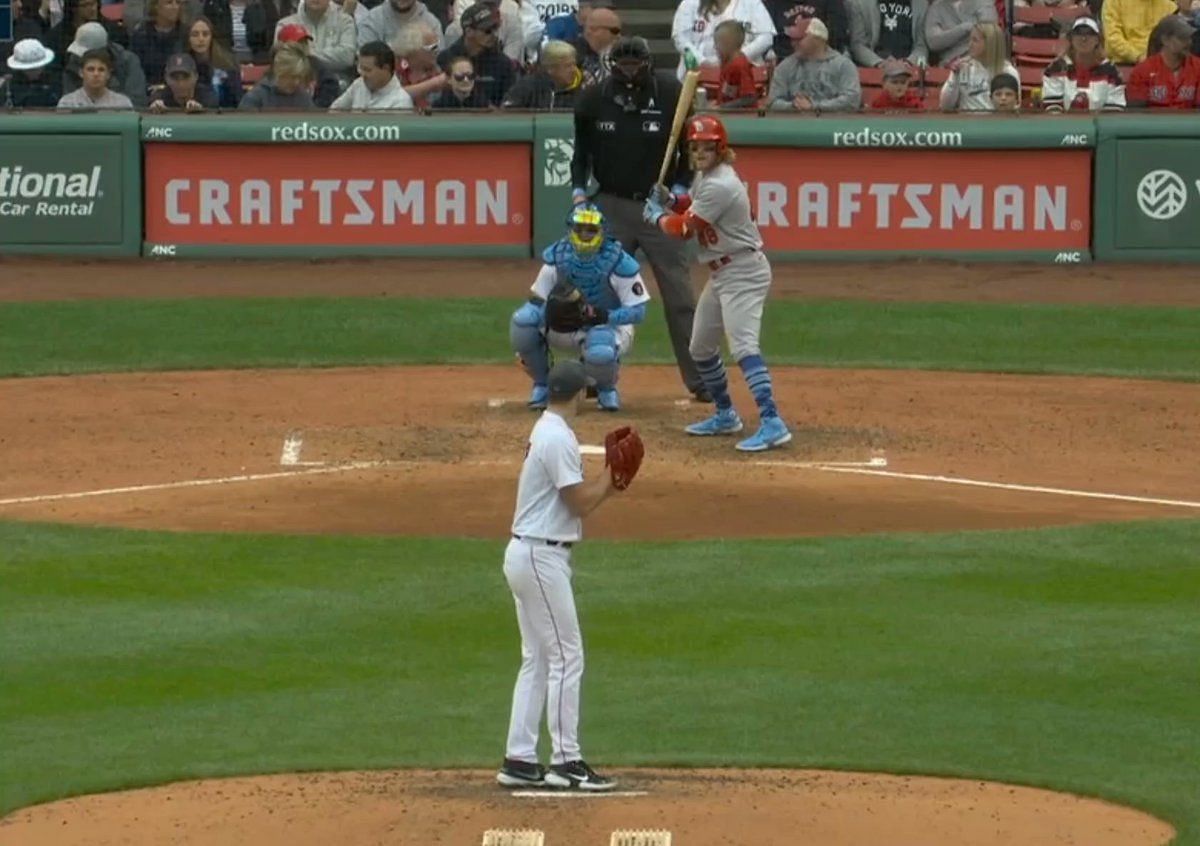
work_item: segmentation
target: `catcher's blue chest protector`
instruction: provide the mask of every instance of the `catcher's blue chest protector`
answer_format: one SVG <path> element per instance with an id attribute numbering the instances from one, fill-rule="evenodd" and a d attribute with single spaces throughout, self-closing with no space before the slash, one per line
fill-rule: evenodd
<path id="1" fill-rule="evenodd" d="M 639 267 L 637 261 L 623 250 L 619 241 L 608 237 L 594 254 L 585 258 L 578 255 L 567 238 L 563 238 L 546 248 L 543 253 L 543 262 L 554 266 L 560 280 L 567 280 L 578 288 L 589 303 L 612 311 L 620 307 L 620 300 L 610 281 L 612 274 L 629 277 L 637 275 Z"/>

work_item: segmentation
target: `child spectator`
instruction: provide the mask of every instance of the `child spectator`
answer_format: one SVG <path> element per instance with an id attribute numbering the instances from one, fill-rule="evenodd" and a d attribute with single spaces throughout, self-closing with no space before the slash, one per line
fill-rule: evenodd
<path id="1" fill-rule="evenodd" d="M 1123 64 L 1136 64 L 1147 57 L 1149 34 L 1161 19 L 1177 12 L 1177 6 L 1174 0 L 1105 0 L 1102 7 L 1103 31 L 1107 39 L 1107 56 L 1113 62 Z"/>
<path id="2" fill-rule="evenodd" d="M 744 24 L 735 20 L 726 20 L 719 24 L 713 34 L 713 40 L 720 67 L 719 85 L 713 102 L 718 108 L 728 110 L 752 107 L 757 104 L 759 97 L 752 64 L 742 50 L 746 35 Z"/>
<path id="3" fill-rule="evenodd" d="M 106 29 L 96 22 L 89 22 L 80 26 L 76 33 L 75 41 L 67 48 L 66 63 L 62 76 L 62 89 L 64 94 L 69 94 L 82 87 L 82 57 L 93 50 L 105 50 L 110 57 L 111 74 L 108 84 L 115 92 L 123 94 L 130 99 L 136 109 L 147 105 L 147 82 L 137 55 L 119 45 L 109 43 Z"/>
<path id="4" fill-rule="evenodd" d="M 358 68 L 359 76 L 331 106 L 329 111 L 368 110 L 411 110 L 414 104 L 412 99 L 402 86 L 400 81 L 395 75 L 395 57 L 391 48 L 382 41 L 368 42 L 358 49 Z"/>
<path id="5" fill-rule="evenodd" d="M 1151 55 L 1133 69 L 1126 92 L 1129 107 L 1187 109 L 1200 107 L 1200 57 L 1189 54 L 1189 46 L 1194 36 L 1194 30 L 1182 16 L 1174 15 L 1163 19 L 1150 36 Z"/>
<path id="6" fill-rule="evenodd" d="M 748 40 L 743 49 L 747 59 L 756 63 L 761 62 L 772 44 L 775 33 L 775 26 L 763 0 L 682 0 L 676 10 L 672 26 L 672 39 L 680 56 L 677 73 L 681 80 L 685 72 L 685 56 L 689 51 L 701 65 L 715 65 L 721 63 L 715 43 L 715 31 L 724 22 L 740 23 Z"/>
<path id="7" fill-rule="evenodd" d="M 928 7 L 927 0 L 847 0 L 850 31 L 850 51 L 855 63 L 865 67 L 878 67 L 888 58 L 899 59 L 917 67 L 925 67 L 928 63 L 928 50 L 925 37 L 925 19 Z"/>
<path id="8" fill-rule="evenodd" d="M 849 45 L 849 0 L 764 0 L 764 4 L 772 20 L 774 29 L 773 48 L 777 62 L 781 62 L 794 53 L 794 42 L 787 36 L 787 30 L 804 21 L 815 18 L 821 20 L 829 32 L 828 44 L 835 52 L 845 52 Z"/>
<path id="9" fill-rule="evenodd" d="M 109 90 L 108 83 L 112 73 L 112 59 L 106 48 L 87 52 L 81 59 L 82 87 L 64 96 L 58 103 L 58 108 L 64 110 L 132 109 L 133 105 L 129 98 L 124 95 Z"/>
<path id="10" fill-rule="evenodd" d="M 181 18 L 181 0 L 149 0 L 149 18 L 132 33 L 131 48 L 140 61 L 148 86 L 156 86 L 164 83 L 164 71 L 167 58 L 176 52 L 185 37 L 185 30 Z"/>
<path id="11" fill-rule="evenodd" d="M 450 62 L 447 88 L 432 102 L 432 109 L 436 111 L 450 110 L 487 109 L 490 105 L 490 101 L 477 84 L 477 79 L 474 67 L 467 57 L 458 57 Z"/>
<path id="12" fill-rule="evenodd" d="M 296 44 L 278 44 L 275 49 L 270 73 L 242 98 L 239 110 L 255 111 L 272 110 L 311 110 L 316 108 L 311 95 L 311 89 L 314 80 L 312 64 L 303 46 Z"/>
<path id="13" fill-rule="evenodd" d="M 315 105 L 325 109 L 329 108 L 342 92 L 343 85 L 338 77 L 319 60 L 312 55 L 311 48 L 312 40 L 310 35 L 303 25 L 292 23 L 280 27 L 276 35 L 276 45 L 290 44 L 301 50 L 308 58 L 315 82 L 312 94 Z M 272 56 L 276 48 L 272 47 Z"/>
<path id="14" fill-rule="evenodd" d="M 44 108 L 55 108 L 61 96 L 61 90 L 55 75 L 47 70 L 54 60 L 54 53 L 34 37 L 17 42 L 6 63 L 12 74 L 0 79 L 0 107 L 23 109 Z"/>
<path id="15" fill-rule="evenodd" d="M 583 79 L 583 74 L 576 63 L 576 50 L 571 44 L 559 41 L 549 41 L 542 47 L 538 71 L 519 80 L 508 93 L 502 103 L 503 108 L 537 110 L 573 110 Z"/>
<path id="16" fill-rule="evenodd" d="M 945 67 L 951 66 L 953 62 L 969 53 L 971 37 L 977 25 L 987 23 L 996 24 L 998 20 L 995 5 L 989 0 L 933 0 L 928 9 L 925 20 L 925 32 L 928 49 L 936 55 L 938 64 Z M 983 94 L 986 101 L 987 84 L 985 81 Z"/>
<path id="17" fill-rule="evenodd" d="M 391 44 L 397 59 L 397 75 L 408 94 L 413 98 L 415 108 L 424 109 L 428 107 L 430 96 L 442 90 L 446 83 L 446 76 L 437 65 L 436 56 L 439 49 L 437 35 L 424 24 L 412 24 L 402 29 Z"/>
<path id="18" fill-rule="evenodd" d="M 862 93 L 857 70 L 849 58 L 832 50 L 828 44 L 829 33 L 824 23 L 816 18 L 802 19 L 787 30 L 795 49 L 793 54 L 776 67 L 769 89 L 768 101 L 772 110 L 811 112 L 816 111 L 857 111 L 861 106 Z"/>
<path id="19" fill-rule="evenodd" d="M 1021 101 L 1020 86 L 1019 81 L 1007 73 L 1001 73 L 994 77 L 991 84 L 991 95 L 994 112 L 1015 112 L 1019 111 Z"/>
<path id="20" fill-rule="evenodd" d="M 499 105 L 515 81 L 517 74 L 516 67 L 510 59 L 497 48 L 499 27 L 495 7 L 483 2 L 470 6 L 461 16 L 462 37 L 445 49 L 438 57 L 438 64 L 448 71 L 452 61 L 460 57 L 466 57 L 472 62 L 474 69 L 475 85 L 491 105 Z"/>
<path id="21" fill-rule="evenodd" d="M 1067 48 L 1064 54 L 1047 67 L 1043 75 L 1042 100 L 1046 110 L 1051 112 L 1074 111 L 1119 111 L 1125 108 L 1124 81 L 1118 69 L 1105 58 L 1105 49 L 1098 22 L 1092 18 L 1077 18 L 1067 36 Z"/>
<path id="22" fill-rule="evenodd" d="M 991 92 L 992 81 L 999 74 L 1009 74 L 1019 83 L 1019 74 L 1015 67 L 1007 60 L 1004 34 L 996 23 L 980 23 L 971 28 L 968 43 L 968 54 L 952 64 L 951 73 L 940 93 L 939 107 L 944 111 L 990 111 L 993 107 Z"/>
<path id="23" fill-rule="evenodd" d="M 207 18 L 199 17 L 188 27 L 188 39 L 186 52 L 195 62 L 198 74 L 198 83 L 211 89 L 216 97 L 218 108 L 235 109 L 243 96 L 243 85 L 240 66 L 223 46 L 215 40 L 212 24 Z"/>
<path id="24" fill-rule="evenodd" d="M 354 75 L 356 62 L 357 28 L 352 17 L 329 0 L 301 0 L 299 8 L 295 14 L 281 19 L 275 31 L 290 24 L 299 24 L 311 35 L 310 56 L 320 61 L 322 65 L 340 79 L 348 82 Z"/>
<path id="25" fill-rule="evenodd" d="M 165 69 L 166 86 L 151 96 L 150 111 L 160 113 L 170 110 L 183 110 L 190 113 L 203 111 L 217 106 L 216 96 L 209 87 L 199 83 L 196 64 L 190 55 L 179 53 L 168 58 Z"/>
<path id="26" fill-rule="evenodd" d="M 884 61 L 882 70 L 883 78 L 882 90 L 868 106 L 872 110 L 895 111 L 924 111 L 924 99 L 910 88 L 913 74 L 912 68 L 904 62 L 894 59 Z"/>

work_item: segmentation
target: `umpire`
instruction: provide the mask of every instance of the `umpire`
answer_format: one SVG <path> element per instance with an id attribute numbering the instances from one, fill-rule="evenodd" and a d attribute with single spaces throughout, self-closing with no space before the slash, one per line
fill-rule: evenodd
<path id="1" fill-rule="evenodd" d="M 648 43 L 640 37 L 620 39 L 610 51 L 610 76 L 583 91 L 575 105 L 575 148 L 571 167 L 574 203 L 586 202 L 589 176 L 594 176 L 600 190 L 593 200 L 600 208 L 613 235 L 632 256 L 640 247 L 651 264 L 659 289 L 674 353 L 687 389 L 702 401 L 709 401 L 689 348 L 695 304 L 685 241 L 670 237 L 642 219 L 642 206 L 650 189 L 657 181 L 682 86 L 671 71 L 653 71 Z M 674 172 L 668 171 L 667 185 L 690 185 L 691 173 L 685 156 L 678 155 Z"/>

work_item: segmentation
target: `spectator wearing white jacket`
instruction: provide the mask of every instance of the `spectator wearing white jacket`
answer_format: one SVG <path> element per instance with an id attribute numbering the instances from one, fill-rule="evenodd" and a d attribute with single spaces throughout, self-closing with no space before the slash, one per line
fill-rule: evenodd
<path id="1" fill-rule="evenodd" d="M 994 111 L 994 106 L 991 95 L 992 80 L 999 74 L 1008 74 L 1019 81 L 1018 71 L 1007 59 L 1004 33 L 996 23 L 987 22 L 974 25 L 970 32 L 967 55 L 951 64 L 951 73 L 940 93 L 939 104 L 942 111 Z"/>
<path id="2" fill-rule="evenodd" d="M 330 111 L 367 110 L 411 110 L 414 102 L 395 75 L 395 56 L 391 48 L 384 42 L 371 42 L 359 48 L 358 59 L 359 77 L 330 105 Z"/>
<path id="3" fill-rule="evenodd" d="M 762 0 L 682 0 L 675 13 L 672 28 L 672 39 L 680 55 L 678 74 L 681 80 L 685 72 L 684 57 L 689 50 L 701 65 L 720 65 L 720 60 L 714 44 L 714 33 L 717 26 L 726 21 L 737 21 L 743 24 L 747 36 L 741 52 L 753 63 L 761 65 L 765 54 L 771 47 L 776 31 L 770 14 Z"/>
<path id="4" fill-rule="evenodd" d="M 1123 111 L 1126 105 L 1125 85 L 1119 69 L 1105 58 L 1105 48 L 1098 23 L 1094 18 L 1082 17 L 1075 21 L 1068 35 L 1066 52 L 1043 71 L 1042 102 L 1047 111 Z"/>
<path id="5" fill-rule="evenodd" d="M 357 29 L 352 17 L 329 0 L 302 0 L 296 13 L 281 19 L 276 27 L 276 38 L 280 29 L 289 24 L 300 24 L 311 35 L 310 54 L 322 62 L 327 69 L 341 78 L 348 79 L 353 78 L 357 41 Z"/>
<path id="6" fill-rule="evenodd" d="M 498 34 L 501 51 L 519 65 L 524 63 L 526 50 L 534 33 L 525 29 L 525 25 L 531 22 L 526 12 L 513 0 L 481 0 L 499 7 L 500 28 Z M 446 44 L 452 43 L 462 36 L 461 15 L 480 0 L 454 0 L 452 22 L 446 27 Z M 536 39 L 531 42 L 534 49 L 540 41 L 542 29 L 536 32 Z M 530 2 L 530 6 L 536 14 L 536 9 Z"/>

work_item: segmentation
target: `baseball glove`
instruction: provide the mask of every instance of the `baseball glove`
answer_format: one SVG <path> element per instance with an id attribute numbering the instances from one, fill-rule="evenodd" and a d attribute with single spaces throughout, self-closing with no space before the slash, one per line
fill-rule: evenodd
<path id="1" fill-rule="evenodd" d="M 641 466 L 645 454 L 644 445 L 637 431 L 631 427 L 625 426 L 608 433 L 605 437 L 605 449 L 606 457 L 605 464 L 610 470 L 614 487 L 623 491 L 629 487 Z"/>
<path id="2" fill-rule="evenodd" d="M 608 316 L 607 310 L 590 305 L 578 288 L 568 282 L 560 281 L 551 290 L 546 301 L 546 325 L 550 330 L 561 333 L 570 333 L 607 322 Z"/>

